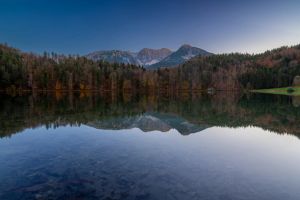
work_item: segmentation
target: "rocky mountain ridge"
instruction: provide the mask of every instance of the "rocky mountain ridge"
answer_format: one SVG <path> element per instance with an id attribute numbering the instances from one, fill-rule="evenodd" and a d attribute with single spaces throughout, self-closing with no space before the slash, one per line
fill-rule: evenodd
<path id="1" fill-rule="evenodd" d="M 167 48 L 155 49 L 148 48 L 144 48 L 138 52 L 134 52 L 118 50 L 97 51 L 86 55 L 87 58 L 96 61 L 102 60 L 111 63 L 120 63 L 138 65 L 148 68 L 153 69 L 161 67 L 171 67 L 176 66 L 196 56 L 203 55 L 205 56 L 213 54 L 202 49 L 186 44 L 181 46 L 178 50 L 174 52 Z"/>

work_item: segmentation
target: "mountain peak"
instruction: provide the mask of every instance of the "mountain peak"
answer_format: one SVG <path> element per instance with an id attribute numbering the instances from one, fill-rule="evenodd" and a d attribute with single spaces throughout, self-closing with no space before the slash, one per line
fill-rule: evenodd
<path id="1" fill-rule="evenodd" d="M 173 67 L 179 65 L 192 58 L 196 56 L 205 56 L 213 54 L 202 49 L 195 47 L 192 46 L 188 44 L 183 44 L 179 49 L 168 56 L 161 61 L 157 63 L 150 66 L 151 69 L 155 69 L 161 67 Z"/>
<path id="2" fill-rule="evenodd" d="M 193 47 L 189 44 L 184 44 L 178 49 L 185 48 L 191 48 Z"/>

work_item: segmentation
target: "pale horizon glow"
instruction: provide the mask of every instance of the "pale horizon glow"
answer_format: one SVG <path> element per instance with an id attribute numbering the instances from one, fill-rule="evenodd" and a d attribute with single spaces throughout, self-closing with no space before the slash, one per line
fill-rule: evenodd
<path id="1" fill-rule="evenodd" d="M 217 54 L 237 52 L 244 53 L 259 53 L 283 46 L 288 46 L 300 44 L 300 29 L 299 25 L 300 17 L 300 1 L 292 0 L 281 1 L 261 0 L 243 1 L 229 0 L 225 2 L 220 0 L 205 1 L 193 0 L 175 0 L 171 1 L 147 0 L 143 1 L 133 0 L 129 1 L 121 0 L 101 1 L 59 0 L 46 0 L 41 2 L 32 0 L 25 1 L 13 0 L 2 0 L 0 10 L 0 42 L 27 52 L 41 53 L 45 51 L 50 52 L 85 55 L 91 52 L 99 50 L 125 50 L 136 52 L 144 48 L 168 48 L 175 51 L 183 44 L 189 44 Z"/>

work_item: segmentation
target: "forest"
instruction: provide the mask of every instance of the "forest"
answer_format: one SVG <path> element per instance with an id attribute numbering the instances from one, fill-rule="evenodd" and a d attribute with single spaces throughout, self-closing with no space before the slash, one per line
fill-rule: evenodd
<path id="1" fill-rule="evenodd" d="M 103 91 L 157 93 L 175 93 L 181 91 L 198 91 L 210 89 L 234 91 L 278 87 L 284 87 L 292 85 L 294 77 L 300 74 L 300 45 L 289 47 L 283 47 L 260 54 L 243 54 L 237 53 L 206 56 L 201 56 L 194 58 L 179 66 L 168 68 L 162 68 L 154 70 L 148 70 L 141 66 L 127 65 L 100 61 L 96 62 L 88 59 L 82 56 L 74 55 L 65 56 L 54 53 L 45 53 L 41 55 L 30 53 L 26 53 L 6 45 L 0 45 L 0 90 L 9 92 L 22 91 L 47 91 L 51 90 L 72 91 L 83 91 L 88 90 Z"/>

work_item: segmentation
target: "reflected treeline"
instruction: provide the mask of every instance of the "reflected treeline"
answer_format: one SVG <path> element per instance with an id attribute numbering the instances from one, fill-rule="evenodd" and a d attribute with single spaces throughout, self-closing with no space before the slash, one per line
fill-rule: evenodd
<path id="1" fill-rule="evenodd" d="M 211 95 L 183 93 L 175 96 L 142 95 L 132 95 L 128 92 L 121 95 L 116 95 L 109 93 L 41 93 L 18 96 L 13 96 L 1 95 L 0 104 L 0 133 L 1 137 L 9 136 L 19 132 L 27 128 L 34 128 L 44 125 L 49 128 L 54 128 L 67 125 L 78 126 L 83 124 L 97 128 L 104 129 L 114 129 L 139 128 L 144 131 L 150 131 L 154 130 L 167 131 L 173 128 L 178 130 L 181 134 L 185 135 L 199 131 L 212 126 L 233 127 L 256 126 L 279 133 L 287 133 L 300 136 L 300 102 L 299 97 L 291 97 L 271 95 L 226 93 L 222 92 Z"/>

